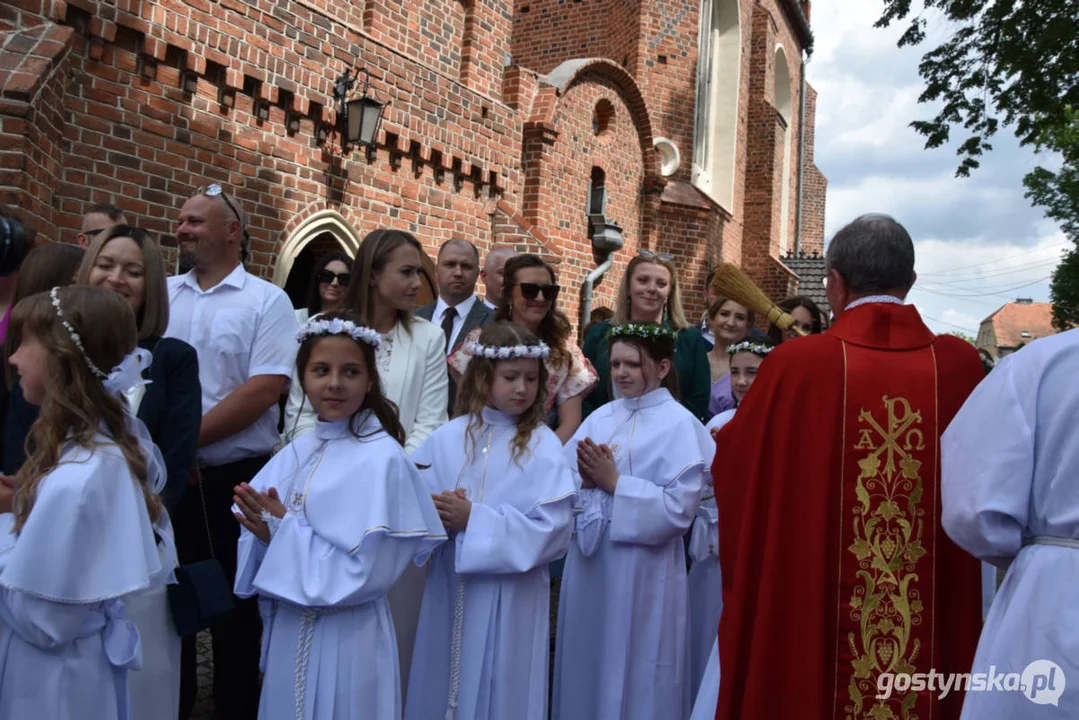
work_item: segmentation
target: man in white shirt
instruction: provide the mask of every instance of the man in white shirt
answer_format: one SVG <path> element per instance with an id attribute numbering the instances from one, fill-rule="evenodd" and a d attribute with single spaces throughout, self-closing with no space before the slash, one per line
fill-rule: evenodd
<path id="1" fill-rule="evenodd" d="M 479 252 L 472 243 L 462 239 L 452 239 L 445 242 L 439 249 L 436 267 L 439 295 L 436 302 L 418 309 L 416 315 L 441 326 L 446 337 L 445 348 L 447 356 L 457 349 L 472 330 L 485 327 L 493 321 L 494 312 L 475 296 L 475 289 L 479 273 Z M 456 386 L 451 376 L 449 392 L 449 413 L 452 418 L 456 394 Z"/>
<path id="2" fill-rule="evenodd" d="M 512 248 L 504 247 L 495 247 L 488 252 L 485 258 L 481 276 L 485 286 L 485 297 L 482 302 L 491 310 L 496 310 L 501 300 L 504 277 L 504 267 L 507 260 L 517 254 Z"/>
<path id="3" fill-rule="evenodd" d="M 170 321 L 167 335 L 189 342 L 198 352 L 203 411 L 198 453 L 203 489 L 189 488 L 175 518 L 178 548 L 183 564 L 214 557 L 222 563 L 230 582 L 234 581 L 239 524 L 232 517 L 233 487 L 251 480 L 268 460 L 278 440 L 278 402 L 293 372 L 297 347 L 295 314 L 283 290 L 246 272 L 241 261 L 247 257 L 248 238 L 245 213 L 236 199 L 212 184 L 191 197 L 182 207 L 177 235 L 181 250 L 192 254 L 196 261 L 193 271 L 169 278 Z M 214 705 L 219 716 L 243 720 L 256 717 L 259 697 L 259 664 L 261 626 L 256 599 L 238 600 L 233 617 L 213 629 Z M 194 638 L 185 638 L 181 688 L 181 720 L 188 718 L 197 688 Z"/>

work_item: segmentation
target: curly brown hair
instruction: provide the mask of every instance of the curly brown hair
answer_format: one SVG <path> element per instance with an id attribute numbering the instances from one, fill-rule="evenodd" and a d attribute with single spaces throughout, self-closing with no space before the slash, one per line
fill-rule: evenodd
<path id="1" fill-rule="evenodd" d="M 540 323 L 537 332 L 538 338 L 551 346 L 551 365 L 560 367 L 565 363 L 571 362 L 571 356 L 566 344 L 572 333 L 572 326 L 566 315 L 558 310 L 554 301 L 549 311 Z M 503 296 L 499 304 L 495 321 L 512 321 L 512 290 L 518 283 L 517 276 L 520 271 L 529 268 L 543 268 L 550 274 L 552 284 L 558 283 L 554 269 L 536 254 L 524 253 L 513 257 L 506 261 L 504 268 Z"/>
<path id="2" fill-rule="evenodd" d="M 148 466 L 137 439 L 128 429 L 124 402 L 105 389 L 100 379 L 94 375 L 53 306 L 48 292 L 22 299 L 13 310 L 10 323 L 19 337 L 34 336 L 48 352 L 45 394 L 38 420 L 31 426 L 26 445 L 28 459 L 16 474 L 17 489 L 14 502 L 15 532 L 22 528 L 32 510 L 39 484 L 59 463 L 63 451 L 69 442 L 92 451 L 101 444 L 96 437 L 104 433 L 120 449 L 140 487 L 151 519 L 156 521 L 162 513 L 162 503 L 148 485 Z M 95 366 L 104 370 L 114 368 L 136 347 L 137 333 L 134 313 L 120 295 L 104 288 L 76 286 L 58 289 L 58 296 L 65 318 L 79 336 L 86 353 Z"/>
<path id="3" fill-rule="evenodd" d="M 469 420 L 466 433 L 470 441 L 467 452 L 467 458 L 471 463 L 478 440 L 476 433 L 482 426 L 482 411 L 488 405 L 498 360 L 472 356 L 460 384 L 457 396 L 456 415 L 468 414 Z M 513 444 L 512 458 L 516 464 L 526 454 L 533 432 L 544 422 L 547 372 L 544 362 L 537 359 L 539 374 L 537 395 L 534 402 L 518 418 Z M 480 332 L 478 342 L 483 345 L 502 347 L 538 344 L 539 338 L 525 327 L 506 321 L 497 321 Z"/>

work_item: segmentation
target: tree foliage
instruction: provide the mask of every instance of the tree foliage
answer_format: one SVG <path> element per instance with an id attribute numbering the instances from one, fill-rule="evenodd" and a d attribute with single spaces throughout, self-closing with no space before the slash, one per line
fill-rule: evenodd
<path id="1" fill-rule="evenodd" d="M 952 331 L 947 334 L 960 338 L 972 345 L 976 345 L 975 338 L 966 333 L 959 331 Z"/>
<path id="2" fill-rule="evenodd" d="M 927 40 L 927 30 L 939 23 L 952 31 L 945 40 L 924 54 L 918 70 L 926 85 L 919 102 L 941 104 L 935 118 L 910 123 L 926 140 L 926 148 L 938 148 L 952 140 L 952 132 L 961 133 L 956 152 L 960 159 L 956 176 L 967 176 L 980 165 L 980 158 L 992 148 L 990 140 L 1001 127 L 1011 127 L 1022 145 L 1057 154 L 1062 161 L 1056 172 L 1040 166 L 1023 178 L 1027 197 L 1055 220 L 1077 247 L 1068 251 L 1054 272 L 1051 287 L 1055 324 L 1060 330 L 1079 323 L 1079 111 L 1079 0 L 883 0 L 884 11 L 875 26 L 887 27 L 896 22 L 908 22 L 898 46 L 916 46 Z"/>
<path id="3" fill-rule="evenodd" d="M 915 10 L 913 0 L 883 0 L 885 10 L 875 26 L 884 27 L 903 20 L 910 21 L 899 41 L 899 47 L 919 45 L 926 39 L 930 21 L 945 23 L 954 30 L 949 38 L 924 54 L 918 70 L 927 84 L 918 101 L 942 103 L 934 119 L 914 122 L 912 126 L 925 137 L 927 148 L 938 148 L 950 140 L 953 128 L 965 133 L 957 149 L 961 162 L 956 174 L 964 176 L 979 165 L 978 158 L 992 148 L 989 140 L 1001 126 L 1013 126 L 1021 144 L 1036 144 L 1047 132 L 1066 124 L 1067 108 L 1079 106 L 1079 0 L 921 0 Z"/>

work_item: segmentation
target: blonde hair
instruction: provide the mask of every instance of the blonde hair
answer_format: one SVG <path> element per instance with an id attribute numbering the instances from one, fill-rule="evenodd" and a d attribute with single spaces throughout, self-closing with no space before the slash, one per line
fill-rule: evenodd
<path id="1" fill-rule="evenodd" d="M 140 249 L 143 261 L 144 281 L 144 295 L 142 304 L 136 315 L 138 339 L 159 338 L 165 334 L 169 321 L 169 303 L 165 267 L 160 248 L 156 241 L 148 232 L 129 225 L 116 225 L 99 234 L 89 245 L 76 274 L 76 284 L 89 285 L 91 272 L 102 250 L 113 239 L 123 237 L 131 239 Z"/>
<path id="2" fill-rule="evenodd" d="M 673 327 L 678 330 L 686 329 L 690 324 L 687 320 L 683 309 L 680 285 L 676 271 L 672 262 L 656 257 L 646 257 L 638 255 L 630 260 L 619 287 L 615 312 L 611 325 L 618 325 L 632 323 L 630 291 L 632 278 L 637 267 L 643 264 L 654 264 L 667 269 L 670 277 L 670 290 L 665 307 L 663 318 Z"/>
<path id="3" fill-rule="evenodd" d="M 469 361 L 458 390 L 455 415 L 470 415 L 466 433 L 471 444 L 467 454 L 470 461 L 474 455 L 478 439 L 475 434 L 483 424 L 482 411 L 488 406 L 498 360 L 474 356 Z M 535 400 L 518 418 L 513 443 L 512 458 L 516 464 L 527 453 L 533 431 L 544 422 L 545 410 L 547 371 L 543 360 L 536 360 L 539 369 L 538 390 Z M 484 329 L 479 336 L 479 343 L 486 346 L 508 347 L 519 345 L 537 345 L 539 340 L 534 333 L 519 325 L 505 321 L 498 321 Z"/>
<path id="4" fill-rule="evenodd" d="M 92 451 L 101 444 L 96 437 L 104 433 L 120 449 L 140 487 L 151 519 L 157 521 L 162 511 L 161 500 L 149 489 L 147 463 L 137 439 L 127 428 L 125 407 L 121 399 L 105 390 L 101 380 L 92 373 L 84 356 L 61 321 L 48 293 L 40 293 L 21 300 L 11 313 L 11 327 L 23 337 L 33 335 L 47 351 L 46 391 L 38 419 L 31 427 L 26 443 L 27 459 L 16 475 L 17 489 L 14 503 L 15 533 L 22 528 L 32 510 L 39 484 L 59 463 L 62 452 L 69 443 Z M 67 321 L 79 336 L 87 357 L 100 369 L 112 369 L 137 345 L 134 316 L 126 302 L 117 294 L 103 288 L 75 286 L 58 290 L 58 297 Z"/>

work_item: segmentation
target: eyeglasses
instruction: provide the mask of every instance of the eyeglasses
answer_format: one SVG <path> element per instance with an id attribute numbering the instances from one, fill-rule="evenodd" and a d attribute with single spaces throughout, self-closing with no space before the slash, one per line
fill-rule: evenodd
<path id="1" fill-rule="evenodd" d="M 675 256 L 670 253 L 653 253 L 647 250 L 639 249 L 638 251 L 638 255 L 646 259 L 656 259 L 667 262 L 673 261 Z"/>
<path id="2" fill-rule="evenodd" d="M 321 284 L 332 284 L 335 279 L 340 287 L 348 287 L 350 280 L 350 272 L 340 273 L 335 273 L 327 269 L 323 268 L 316 273 L 316 279 Z"/>
<path id="3" fill-rule="evenodd" d="M 527 300 L 534 300 L 542 293 L 544 301 L 554 302 L 558 295 L 561 289 L 559 285 L 553 284 L 521 283 L 517 285 L 520 289 L 522 297 Z"/>
<path id="4" fill-rule="evenodd" d="M 100 228 L 96 229 L 87 231 L 83 234 L 92 239 L 97 237 L 100 233 L 111 228 L 111 226 L 107 226 Z"/>
<path id="5" fill-rule="evenodd" d="M 211 197 L 220 197 L 232 212 L 241 225 L 241 228 L 246 238 L 247 231 L 245 222 L 236 208 L 225 193 L 221 185 L 215 183 L 197 189 L 196 193 Z"/>

